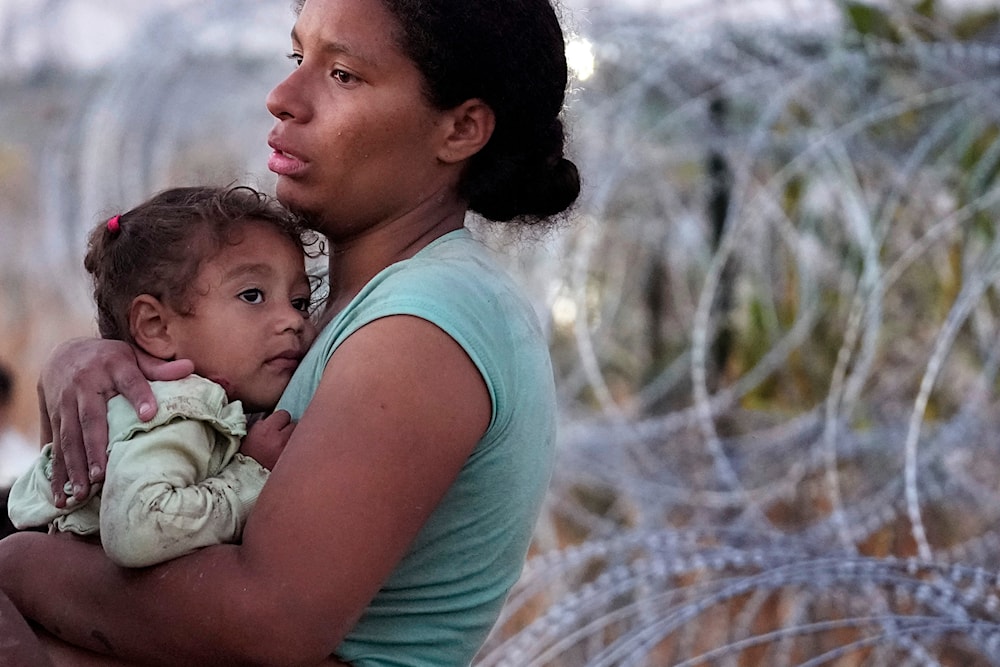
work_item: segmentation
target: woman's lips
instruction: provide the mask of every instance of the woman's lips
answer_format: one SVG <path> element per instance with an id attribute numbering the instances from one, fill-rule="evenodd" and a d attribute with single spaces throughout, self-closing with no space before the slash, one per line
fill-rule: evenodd
<path id="1" fill-rule="evenodd" d="M 305 163 L 300 159 L 290 154 L 275 148 L 268 161 L 268 169 L 276 174 L 280 176 L 293 176 L 301 172 L 305 167 Z"/>

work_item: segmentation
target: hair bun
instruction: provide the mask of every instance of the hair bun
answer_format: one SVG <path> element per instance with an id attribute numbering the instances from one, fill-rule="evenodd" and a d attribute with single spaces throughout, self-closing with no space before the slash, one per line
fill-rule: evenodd
<path id="1" fill-rule="evenodd" d="M 529 205 L 531 215 L 542 217 L 552 216 L 562 212 L 572 205 L 579 195 L 581 184 L 578 168 L 572 161 L 564 157 L 559 157 L 545 172 L 534 179 L 534 187 L 529 190 L 533 200 Z M 527 183 L 526 188 L 530 187 Z"/>
<path id="2" fill-rule="evenodd" d="M 526 224 L 535 224 L 566 211 L 575 201 L 580 193 L 581 183 L 578 168 L 572 161 L 564 157 L 558 157 L 555 161 L 533 162 L 528 164 L 508 165 L 493 183 L 494 187 L 481 192 L 470 200 L 470 208 L 487 219 L 497 222 L 517 221 Z"/>

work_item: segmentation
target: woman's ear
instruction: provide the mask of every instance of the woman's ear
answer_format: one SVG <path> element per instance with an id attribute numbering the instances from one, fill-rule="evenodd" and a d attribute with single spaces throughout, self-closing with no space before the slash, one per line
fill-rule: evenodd
<path id="1" fill-rule="evenodd" d="M 446 112 L 446 136 L 437 156 L 439 160 L 445 163 L 454 163 L 462 161 L 474 155 L 486 145 L 493 133 L 496 121 L 494 112 L 486 103 L 479 99 L 471 99 Z"/>
<path id="2" fill-rule="evenodd" d="M 176 354 L 176 347 L 171 337 L 168 324 L 173 311 L 155 297 L 148 294 L 142 294 L 134 298 L 129 311 L 129 322 L 130 332 L 137 345 L 147 353 L 158 358 L 166 360 L 172 359 Z"/>

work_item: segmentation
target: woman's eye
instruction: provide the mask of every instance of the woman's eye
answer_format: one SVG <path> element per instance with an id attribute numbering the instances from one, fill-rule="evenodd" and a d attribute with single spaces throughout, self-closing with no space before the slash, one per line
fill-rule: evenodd
<path id="1" fill-rule="evenodd" d="M 239 293 L 239 298 L 247 303 L 254 304 L 262 303 L 264 298 L 264 294 L 262 290 L 256 288 L 252 288 Z"/>
<path id="2" fill-rule="evenodd" d="M 286 57 L 294 63 L 296 67 L 300 66 L 302 64 L 303 56 L 297 53 L 289 53 Z"/>
<path id="3" fill-rule="evenodd" d="M 350 73 L 340 69 L 335 69 L 331 74 L 332 78 L 343 84 L 347 84 L 352 83 L 355 79 L 354 75 Z"/>

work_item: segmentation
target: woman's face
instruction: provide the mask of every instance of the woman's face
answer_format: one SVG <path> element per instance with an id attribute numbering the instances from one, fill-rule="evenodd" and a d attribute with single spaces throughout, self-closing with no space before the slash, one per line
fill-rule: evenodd
<path id="1" fill-rule="evenodd" d="M 267 107 L 277 120 L 268 140 L 273 151 L 268 167 L 277 174 L 277 197 L 296 211 L 309 215 L 319 229 L 335 240 L 349 237 L 398 218 L 455 184 L 454 170 L 444 169 L 435 156 L 446 128 L 442 113 L 430 106 L 422 92 L 423 77 L 414 63 L 401 52 L 393 36 L 397 22 L 378 0 L 307 0 L 292 31 L 292 59 L 298 65 L 267 97 Z"/>

